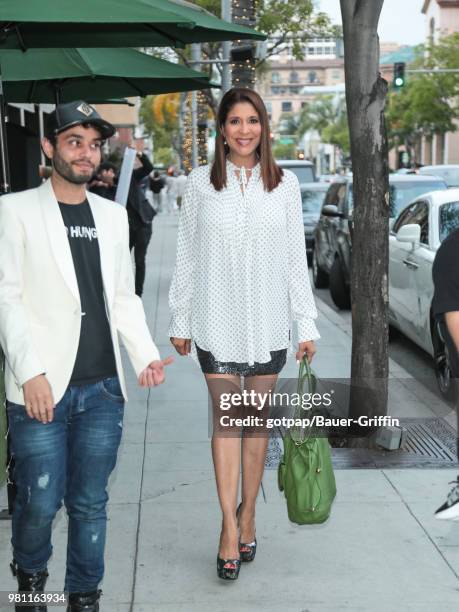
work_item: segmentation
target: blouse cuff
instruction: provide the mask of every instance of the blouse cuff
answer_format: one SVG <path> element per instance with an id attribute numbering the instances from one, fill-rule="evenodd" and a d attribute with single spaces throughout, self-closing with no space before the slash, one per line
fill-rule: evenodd
<path id="1" fill-rule="evenodd" d="M 168 332 L 170 337 L 180 338 L 187 339 L 191 339 L 191 332 L 190 315 L 186 313 L 175 313 L 172 318 L 170 323 Z"/>
<path id="2" fill-rule="evenodd" d="M 306 318 L 297 321 L 298 337 L 298 342 L 304 342 L 319 339 L 320 335 L 315 324 L 314 319 L 310 318 Z"/>

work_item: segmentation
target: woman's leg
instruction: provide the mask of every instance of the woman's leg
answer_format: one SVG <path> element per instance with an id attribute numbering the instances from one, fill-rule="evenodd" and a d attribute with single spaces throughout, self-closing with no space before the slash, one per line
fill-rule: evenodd
<path id="1" fill-rule="evenodd" d="M 255 505 L 263 474 L 267 448 L 269 439 L 269 434 L 267 430 L 259 431 L 248 430 L 243 433 L 242 444 L 242 504 L 239 517 L 240 539 L 242 543 L 251 543 L 255 537 Z M 257 394 L 264 394 L 268 397 L 269 392 L 274 390 L 279 375 L 270 375 L 252 376 L 245 379 L 245 390 L 249 392 L 253 391 Z M 266 400 L 263 410 L 251 410 L 266 419 L 269 414 L 269 401 Z M 256 400 L 255 407 L 260 404 Z"/>
<path id="2" fill-rule="evenodd" d="M 213 421 L 212 452 L 218 496 L 222 512 L 222 526 L 219 550 L 219 556 L 224 559 L 239 559 L 238 530 L 236 516 L 236 509 L 239 484 L 241 447 L 240 429 L 234 428 L 223 428 L 219 426 L 219 420 L 221 416 L 229 417 L 234 415 L 234 409 L 222 410 L 220 401 L 224 398 L 227 403 L 229 398 L 233 393 L 240 393 L 240 377 L 235 375 L 205 374 L 206 379 L 213 406 Z"/>

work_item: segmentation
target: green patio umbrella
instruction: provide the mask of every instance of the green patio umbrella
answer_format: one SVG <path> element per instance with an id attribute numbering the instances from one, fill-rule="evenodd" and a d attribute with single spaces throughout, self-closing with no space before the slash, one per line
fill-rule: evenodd
<path id="1" fill-rule="evenodd" d="M 0 48 L 69 47 L 126 47 L 163 46 L 182 47 L 188 43 L 248 39 L 266 39 L 265 35 L 248 28 L 222 20 L 192 3 L 180 0 L 79 0 L 0 0 Z"/>
<path id="2" fill-rule="evenodd" d="M 184 66 L 159 59 L 133 49 L 116 48 L 108 49 L 40 49 L 36 48 L 23 52 L 15 50 L 0 50 L 0 62 L 2 66 L 5 100 L 9 102 L 36 103 L 47 103 L 66 102 L 81 98 L 96 103 L 113 98 L 119 98 L 218 87 L 203 73 L 192 70 Z"/>
<path id="3" fill-rule="evenodd" d="M 183 46 L 187 43 L 247 39 L 265 39 L 264 35 L 251 29 L 221 20 L 200 8 L 181 0 L 69 0 L 0 0 L 0 49 L 20 49 L 50 47 L 64 48 L 73 47 L 97 47 Z M 0 63 L 0 168 L 3 179 L 0 192 L 9 190 L 9 179 L 4 122 L 4 107 Z"/>

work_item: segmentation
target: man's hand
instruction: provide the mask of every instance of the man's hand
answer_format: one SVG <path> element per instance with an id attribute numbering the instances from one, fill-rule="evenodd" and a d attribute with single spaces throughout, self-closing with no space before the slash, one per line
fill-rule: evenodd
<path id="1" fill-rule="evenodd" d="M 53 420 L 55 406 L 53 397 L 51 387 L 44 374 L 41 374 L 25 382 L 23 385 L 25 408 L 29 417 L 34 418 L 45 424 Z"/>
<path id="2" fill-rule="evenodd" d="M 140 373 L 138 380 L 140 386 L 145 387 L 150 387 L 159 385 L 163 383 L 165 379 L 164 367 L 170 364 L 174 361 L 173 357 L 167 357 L 166 359 L 153 361 L 151 364 Z"/>
<path id="3" fill-rule="evenodd" d="M 170 340 L 176 350 L 180 355 L 185 356 L 189 354 L 191 350 L 191 339 L 187 339 L 171 337 Z"/>
<path id="4" fill-rule="evenodd" d="M 299 363 L 305 354 L 306 354 L 307 359 L 310 364 L 316 351 L 315 344 L 313 340 L 299 343 L 299 347 L 296 355 L 296 359 Z"/>

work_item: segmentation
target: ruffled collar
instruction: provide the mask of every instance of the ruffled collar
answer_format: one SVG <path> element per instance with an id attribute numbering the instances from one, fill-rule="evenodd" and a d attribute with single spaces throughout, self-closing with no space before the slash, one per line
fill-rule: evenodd
<path id="1" fill-rule="evenodd" d="M 252 174 L 250 175 L 252 176 L 259 175 L 260 173 L 261 165 L 259 159 L 258 161 L 254 167 L 250 169 L 243 166 L 238 166 L 235 164 L 227 157 L 226 159 L 227 169 L 229 169 L 233 171 L 233 172 L 237 171 L 241 172 L 242 168 L 244 168 L 246 173 Z"/>

